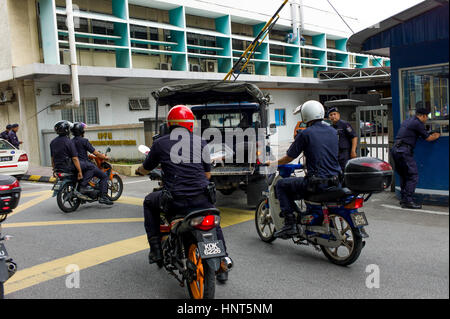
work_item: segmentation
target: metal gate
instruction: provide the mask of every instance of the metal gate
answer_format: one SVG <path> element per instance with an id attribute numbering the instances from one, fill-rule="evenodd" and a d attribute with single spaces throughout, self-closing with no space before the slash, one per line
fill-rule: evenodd
<path id="1" fill-rule="evenodd" d="M 357 151 L 358 156 L 367 156 L 377 158 L 387 162 L 389 162 L 389 144 L 388 105 L 379 105 L 377 106 L 360 106 L 356 108 L 356 132 L 359 137 L 359 141 Z"/>

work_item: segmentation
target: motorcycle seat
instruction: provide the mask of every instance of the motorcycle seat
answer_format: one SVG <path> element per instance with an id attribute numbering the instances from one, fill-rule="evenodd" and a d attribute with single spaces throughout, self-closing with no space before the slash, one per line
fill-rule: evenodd
<path id="1" fill-rule="evenodd" d="M 336 200 L 338 200 L 346 196 L 352 195 L 352 191 L 351 190 L 347 188 L 335 187 L 331 187 L 324 192 L 318 193 L 309 193 L 305 196 L 305 200 L 307 201 L 316 202 L 326 202 Z"/>

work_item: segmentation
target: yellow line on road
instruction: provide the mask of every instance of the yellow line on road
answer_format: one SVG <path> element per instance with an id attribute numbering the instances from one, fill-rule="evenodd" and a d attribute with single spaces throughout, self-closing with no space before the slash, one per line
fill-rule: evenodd
<path id="1" fill-rule="evenodd" d="M 149 247 L 146 236 L 144 235 L 90 249 L 71 255 L 18 271 L 10 280 L 5 283 L 5 294 L 9 294 L 59 277 L 67 275 L 66 268 L 68 265 L 75 264 L 82 270 L 88 268 L 122 257 L 148 249 Z M 222 215 L 221 224 L 223 228 L 239 223 L 253 219 L 253 211 L 224 208 L 221 208 Z M 83 220 L 78 221 L 73 221 L 74 224 Z M 19 224 L 27 224 L 25 223 L 16 223 Z"/>
<path id="2" fill-rule="evenodd" d="M 70 225 L 85 224 L 113 223 L 122 223 L 143 222 L 145 218 L 117 218 L 115 219 L 98 219 L 76 220 L 71 220 L 53 221 L 31 222 L 8 223 L 3 225 L 3 228 L 32 227 L 43 226 Z"/>
<path id="3" fill-rule="evenodd" d="M 47 194 L 52 191 L 48 190 L 44 190 L 46 191 L 40 191 L 29 193 L 23 193 L 21 194 L 21 198 L 35 197 L 38 196 L 45 194 Z"/>
<path id="4" fill-rule="evenodd" d="M 13 213 L 9 214 L 8 217 L 10 217 L 40 203 L 48 199 L 52 196 L 52 192 L 51 191 L 47 191 L 43 192 L 36 192 L 42 194 L 38 197 L 28 201 L 28 202 L 25 203 L 20 205 L 15 209 Z"/>
<path id="5" fill-rule="evenodd" d="M 74 264 L 78 266 L 80 270 L 84 269 L 121 257 L 138 252 L 149 248 L 146 235 L 116 242 L 87 250 L 65 257 L 54 260 L 22 270 L 19 270 L 10 280 L 5 283 L 5 294 L 12 293 L 52 279 L 67 275 L 66 270 L 67 266 Z"/>

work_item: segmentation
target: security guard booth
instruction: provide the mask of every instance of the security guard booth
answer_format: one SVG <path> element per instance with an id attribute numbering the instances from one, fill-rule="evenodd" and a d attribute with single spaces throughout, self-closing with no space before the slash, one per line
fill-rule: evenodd
<path id="1" fill-rule="evenodd" d="M 419 139 L 414 154 L 419 172 L 419 181 L 416 191 L 417 201 L 426 204 L 449 205 L 449 124 L 448 120 L 449 94 L 449 0 L 426 0 L 413 7 L 379 23 L 376 28 L 368 28 L 354 35 L 349 39 L 348 47 L 350 51 L 389 56 L 391 60 L 391 77 L 394 137 L 396 136 L 402 122 L 409 117 L 414 116 L 416 108 L 423 107 L 431 112 L 427 125 L 427 129 L 440 132 L 441 136 L 438 140 L 430 143 Z M 396 190 L 399 195 L 399 179 L 397 178 Z"/>

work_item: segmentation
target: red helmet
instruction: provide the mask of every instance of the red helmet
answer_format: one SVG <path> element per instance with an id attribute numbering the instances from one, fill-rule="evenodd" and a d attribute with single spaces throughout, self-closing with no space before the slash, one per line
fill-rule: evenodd
<path id="1" fill-rule="evenodd" d="M 172 108 L 169 112 L 167 116 L 168 125 L 169 127 L 174 126 L 181 126 L 187 128 L 190 132 L 194 132 L 193 131 L 195 119 L 193 112 L 187 106 L 183 105 L 177 105 Z"/>

